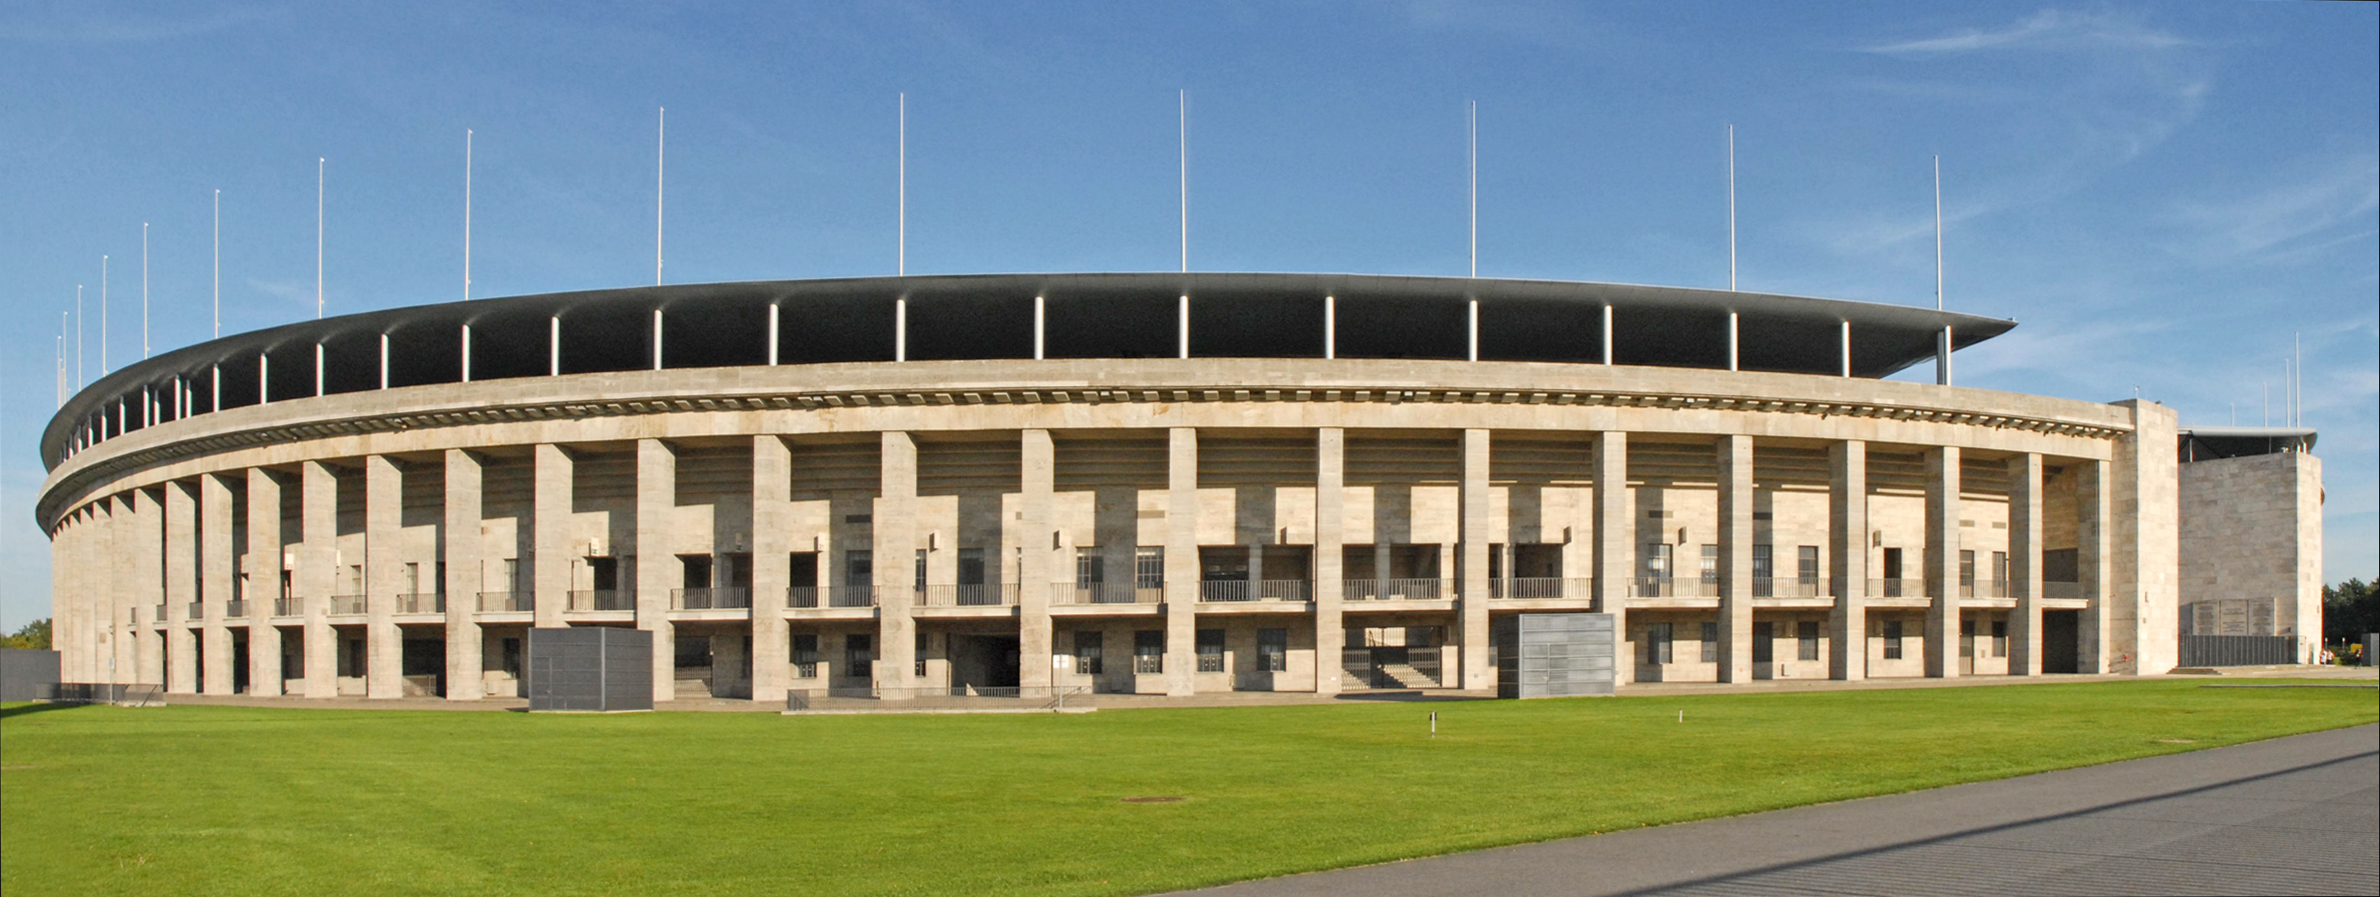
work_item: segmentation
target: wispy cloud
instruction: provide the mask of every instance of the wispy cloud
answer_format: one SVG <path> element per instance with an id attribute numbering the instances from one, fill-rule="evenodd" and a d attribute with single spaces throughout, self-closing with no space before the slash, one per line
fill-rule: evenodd
<path id="1" fill-rule="evenodd" d="M 2252 187 L 2243 195 L 2190 201 L 2179 204 L 2172 213 L 2173 223 L 2190 234 L 2171 248 L 2178 254 L 2200 260 L 2286 261 L 2375 235 L 2375 211 L 2380 209 L 2380 156 L 2358 151 L 2288 165 L 2279 176 Z"/>
<path id="2" fill-rule="evenodd" d="M 34 43 L 73 43 L 80 44 L 137 43 L 176 39 L 211 33 L 279 15 L 283 10 L 276 6 L 238 5 L 207 9 L 168 7 L 168 11 L 130 10 L 77 2 L 31 2 L 12 4 L 0 14 L 0 40 Z"/>
<path id="3" fill-rule="evenodd" d="M 1907 56 L 1968 53 L 1999 50 L 2056 51 L 2123 49 L 2161 50 L 2192 46 L 2197 43 L 2119 15 L 2045 10 L 2012 24 L 1995 29 L 1969 28 L 1933 37 L 1905 40 L 1863 48 L 1866 52 Z"/>
<path id="4" fill-rule="evenodd" d="M 1507 0 L 1412 0 L 1405 4 L 1405 19 L 1410 26 L 1421 30 L 1472 32 L 1518 44 L 1561 49 L 1609 48 L 1614 42 L 1610 27 L 1587 19 L 1574 7 L 1563 4 L 1524 3 Z M 1630 40 L 1644 43 L 1641 34 Z"/>

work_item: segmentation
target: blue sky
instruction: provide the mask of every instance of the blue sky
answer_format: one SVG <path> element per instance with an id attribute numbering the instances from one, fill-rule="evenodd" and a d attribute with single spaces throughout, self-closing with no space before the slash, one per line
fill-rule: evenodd
<path id="1" fill-rule="evenodd" d="M 2177 407 L 2187 425 L 2260 422 L 2296 333 L 2305 341 L 2305 422 L 2324 431 L 2328 580 L 2375 576 L 2380 386 L 2380 17 L 2372 4 L 1552 4 L 1427 1 L 1398 3 L 772 4 L 237 4 L 18 2 L 0 16 L 0 394 L 0 627 L 48 614 L 47 543 L 30 520 L 59 319 L 84 284 L 84 375 L 98 377 L 101 255 L 109 256 L 108 362 L 140 357 L 141 226 L 149 224 L 149 346 L 159 352 L 209 336 L 209 200 L 222 190 L 221 323 L 227 334 L 313 314 L 315 160 L 326 158 L 325 292 L 333 314 L 461 297 L 464 129 L 474 129 L 473 296 L 647 284 L 652 279 L 655 108 L 668 106 L 667 278 L 677 282 L 889 274 L 895 263 L 895 93 L 909 94 L 909 271 L 1169 270 L 1177 266 L 1176 90 L 1190 90 L 1190 263 L 1195 269 L 1461 274 L 1466 266 L 1464 103 L 1479 102 L 1480 274 L 1714 287 L 1726 285 L 1725 126 L 1736 126 L 1742 288 L 1918 305 L 1933 301 L 1930 158 L 1942 155 L 1949 306 L 2020 321 L 2018 330 L 1959 356 L 1960 384 L 2101 401 L 2140 395 Z"/>

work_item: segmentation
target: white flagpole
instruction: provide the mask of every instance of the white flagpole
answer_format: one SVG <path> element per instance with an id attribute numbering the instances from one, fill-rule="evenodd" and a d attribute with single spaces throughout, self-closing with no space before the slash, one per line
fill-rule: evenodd
<path id="1" fill-rule="evenodd" d="M 325 160 L 318 157 L 317 246 L 317 319 L 323 318 L 324 310 L 323 271 L 323 188 Z"/>
<path id="2" fill-rule="evenodd" d="M 1179 92 L 1179 147 L 1180 195 L 1181 268 L 1183 273 L 1187 273 L 1187 135 L 1186 112 L 1186 88 Z"/>
<path id="3" fill-rule="evenodd" d="M 657 122 L 656 215 L 656 286 L 663 284 L 663 218 L 665 191 L 666 107 L 658 107 Z"/>
<path id="4" fill-rule="evenodd" d="M 104 378 L 109 373 L 109 322 L 108 255 L 102 255 L 102 346 L 101 373 Z"/>
<path id="5" fill-rule="evenodd" d="M 1735 182 L 1735 164 L 1733 146 L 1733 127 L 1731 123 L 1727 127 L 1727 141 L 1728 239 L 1730 291 L 1737 290 L 1737 240 Z"/>
<path id="6" fill-rule="evenodd" d="M 897 94 L 898 106 L 897 189 L 897 225 L 896 276 L 905 276 L 905 217 L 906 207 L 905 174 L 906 157 L 905 150 L 906 131 L 905 92 Z"/>
<path id="7" fill-rule="evenodd" d="M 1477 128 L 1476 101 L 1470 101 L 1469 106 L 1469 183 L 1469 276 L 1473 278 L 1477 276 L 1477 160 L 1476 146 Z"/>
<path id="8" fill-rule="evenodd" d="M 78 284 L 77 288 L 74 313 L 74 337 L 76 341 L 75 360 L 75 388 L 78 392 L 84 386 L 84 330 L 83 297 L 84 285 Z"/>
<path id="9" fill-rule="evenodd" d="M 1939 156 L 1935 155 L 1933 160 L 1934 170 L 1934 222 L 1936 234 L 1937 264 L 1937 310 L 1944 310 L 1943 269 L 1943 247 Z"/>
<path id="10" fill-rule="evenodd" d="M 463 277 L 463 299 L 468 302 L 471 291 L 472 158 L 472 130 L 466 128 L 466 196 L 464 224 Z"/>
<path id="11" fill-rule="evenodd" d="M 143 222 L 142 251 L 142 332 L 143 358 L 148 358 L 150 354 L 149 323 L 149 307 L 148 222 Z"/>
<path id="12" fill-rule="evenodd" d="M 213 210 L 213 231 L 211 255 L 212 334 L 216 339 L 220 336 L 220 190 L 214 190 Z"/>

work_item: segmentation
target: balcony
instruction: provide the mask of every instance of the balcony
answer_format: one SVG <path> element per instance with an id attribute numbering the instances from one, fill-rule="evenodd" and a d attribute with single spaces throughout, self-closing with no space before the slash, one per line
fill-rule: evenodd
<path id="1" fill-rule="evenodd" d="M 1528 600 L 1533 599 L 1588 599 L 1592 597 L 1593 581 L 1591 577 L 1516 577 L 1490 580 L 1490 599 Z"/>
<path id="2" fill-rule="evenodd" d="M 1780 578 L 1754 577 L 1752 584 L 1754 597 L 1767 598 L 1811 599 L 1831 597 L 1828 579 L 1823 577 Z"/>
<path id="3" fill-rule="evenodd" d="M 225 613 L 228 618 L 245 618 L 248 614 L 248 605 L 245 600 L 235 599 L 226 603 Z"/>
<path id="4" fill-rule="evenodd" d="M 1306 580 L 1219 580 L 1200 582 L 1199 600 L 1203 602 L 1241 602 L 1260 601 L 1283 602 L 1305 602 L 1311 600 L 1311 583 Z"/>
<path id="5" fill-rule="evenodd" d="M 273 614 L 276 617 L 300 617 L 304 615 L 305 602 L 303 598 L 292 597 L 275 598 Z"/>
<path id="6" fill-rule="evenodd" d="M 367 600 L 365 595 L 334 595 L 330 597 L 326 612 L 331 615 L 363 615 L 367 613 Z"/>
<path id="7" fill-rule="evenodd" d="M 788 588 L 787 599 L 787 606 L 791 608 L 818 608 L 819 602 L 820 588 L 813 586 L 793 586 Z"/>
<path id="8" fill-rule="evenodd" d="M 1929 598 L 1925 580 L 1918 578 L 1899 578 L 1897 579 L 1869 579 L 1866 597 L 1873 598 Z"/>
<path id="9" fill-rule="evenodd" d="M 568 610 L 576 612 L 611 611 L 635 611 L 635 594 L 632 590 L 610 589 L 597 590 L 573 590 L 568 593 Z"/>
<path id="10" fill-rule="evenodd" d="M 1959 592 L 1961 598 L 2007 599 L 2013 597 L 2012 585 L 2005 581 L 1987 581 L 1985 582 L 1966 582 L 1961 584 Z"/>
<path id="11" fill-rule="evenodd" d="M 750 589 L 746 587 L 705 587 L 672 589 L 672 610 L 748 609 L 751 605 Z"/>
<path id="12" fill-rule="evenodd" d="M 2043 584 L 2043 598 L 2055 600 L 2081 600 L 2085 597 L 2082 584 L 2078 582 L 2046 581 Z"/>
<path id="13" fill-rule="evenodd" d="M 535 608 L 534 593 L 514 591 L 483 591 L 478 593 L 480 612 L 533 612 Z"/>
<path id="14" fill-rule="evenodd" d="M 190 602 L 186 609 L 188 619 L 195 620 L 202 619 L 204 615 L 204 606 L 203 602 Z"/>
<path id="15" fill-rule="evenodd" d="M 396 596 L 396 614 L 431 614 L 444 613 L 445 609 L 444 595 L 440 593 L 401 593 Z"/>
<path id="16" fill-rule="evenodd" d="M 1019 598 L 1019 585 L 1012 583 L 979 583 L 975 584 L 949 584 L 925 586 L 916 596 L 917 605 L 928 607 L 1008 606 L 1017 605 Z"/>
<path id="17" fill-rule="evenodd" d="M 1161 583 L 1144 585 L 1136 583 L 1059 583 L 1052 586 L 1052 603 L 1060 605 L 1113 605 L 1158 604 L 1164 601 L 1164 589 Z"/>
<path id="18" fill-rule="evenodd" d="M 1699 579 L 1679 580 L 1669 577 L 1637 577 L 1629 581 L 1628 598 L 1718 598 L 1720 593 L 1720 585 L 1716 579 Z"/>
<path id="19" fill-rule="evenodd" d="M 876 603 L 872 584 L 838 586 L 830 590 L 828 597 L 829 607 L 874 607 Z"/>
<path id="20" fill-rule="evenodd" d="M 160 623 L 167 620 L 168 605 L 162 603 L 154 606 L 154 613 L 151 622 L 156 623 Z"/>
<path id="21" fill-rule="evenodd" d="M 1438 600 L 1448 597 L 1445 580 L 1437 578 L 1399 578 L 1395 579 L 1347 579 L 1342 581 L 1343 599 L 1349 601 L 1417 600 Z"/>

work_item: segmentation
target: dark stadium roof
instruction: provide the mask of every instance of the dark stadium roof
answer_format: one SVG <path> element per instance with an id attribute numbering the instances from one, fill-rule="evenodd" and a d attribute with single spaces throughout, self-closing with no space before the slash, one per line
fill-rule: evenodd
<path id="1" fill-rule="evenodd" d="M 562 373 L 650 369 L 653 314 L 663 311 L 662 356 L 668 369 L 766 364 L 768 306 L 779 305 L 778 343 L 781 363 L 893 361 L 896 299 L 905 299 L 908 360 L 1032 359 L 1034 297 L 1044 297 L 1045 358 L 1174 357 L 1178 351 L 1178 296 L 1190 296 L 1190 354 L 1194 357 L 1324 357 L 1324 297 L 1335 297 L 1335 357 L 1465 359 L 1468 354 L 1468 300 L 1478 300 L 1480 361 L 1602 362 L 1604 306 L 1611 307 L 1613 361 L 1618 364 L 1727 369 L 1727 314 L 1738 314 L 1740 370 L 1840 375 L 1841 327 L 1849 323 L 1852 375 L 1877 379 L 1934 356 L 1937 336 L 1947 325 L 1958 349 L 2006 332 L 2015 322 L 1917 307 L 1731 291 L 1562 281 L 1287 273 L 1113 273 L 928 276 L 699 284 L 521 296 L 390 309 L 307 321 L 210 340 L 128 365 L 77 392 L 51 421 L 41 443 L 45 466 L 55 467 L 77 426 L 97 420 L 127 398 L 126 428 L 138 428 L 138 396 L 155 389 L 170 413 L 172 383 L 184 377 L 197 409 L 213 408 L 212 372 L 220 365 L 224 408 L 256 404 L 262 375 L 272 402 L 315 395 L 315 346 L 323 346 L 322 393 L 379 388 L 382 338 L 388 342 L 388 386 L 459 382 L 464 363 L 460 327 L 470 325 L 472 381 L 548 374 L 551 320 L 559 319 Z"/>

